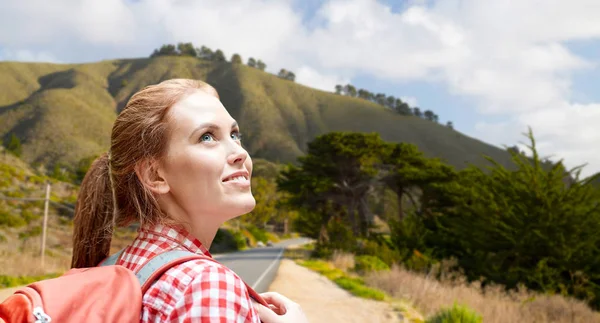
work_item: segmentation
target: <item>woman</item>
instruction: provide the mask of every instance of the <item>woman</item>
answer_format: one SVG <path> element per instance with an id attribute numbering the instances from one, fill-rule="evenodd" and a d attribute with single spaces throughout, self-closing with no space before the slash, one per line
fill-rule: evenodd
<path id="1" fill-rule="evenodd" d="M 125 226 L 137 221 L 140 225 L 139 235 L 125 250 L 117 263 L 135 271 L 154 255 L 170 249 L 182 249 L 210 256 L 209 249 L 218 229 L 224 222 L 253 210 L 255 203 L 250 186 L 252 162 L 242 145 L 239 127 L 221 103 L 215 88 L 198 80 L 174 79 L 149 86 L 134 94 L 116 120 L 112 130 L 110 151 L 94 161 L 83 181 L 79 194 L 74 221 L 74 244 L 72 268 L 93 267 L 108 256 L 114 225 Z M 259 322 L 270 323 L 307 322 L 299 306 L 288 299 L 276 293 L 261 294 L 272 308 L 253 303 L 243 282 L 233 271 L 209 260 L 195 260 L 171 268 L 144 294 L 141 322 Z"/>

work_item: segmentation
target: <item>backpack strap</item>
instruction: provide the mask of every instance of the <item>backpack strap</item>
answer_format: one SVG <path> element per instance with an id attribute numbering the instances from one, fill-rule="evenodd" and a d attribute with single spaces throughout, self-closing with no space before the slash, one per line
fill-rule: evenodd
<path id="1" fill-rule="evenodd" d="M 166 271 L 175 266 L 185 262 L 200 259 L 211 261 L 218 264 L 221 264 L 214 259 L 205 255 L 199 254 L 184 250 L 168 250 L 157 255 L 152 258 L 137 271 L 136 275 L 142 287 L 142 294 L 145 294 L 152 284 L 162 276 Z M 249 293 L 250 297 L 262 305 L 269 307 L 265 300 L 253 289 L 249 285 L 244 282 L 245 285 Z M 114 265 L 124 250 L 122 249 L 114 255 L 112 255 L 100 264 L 100 266 L 105 266 Z"/>
<path id="2" fill-rule="evenodd" d="M 124 252 L 125 248 L 123 248 L 116 253 L 108 257 L 97 266 L 102 266 L 115 265 L 122 254 Z"/>

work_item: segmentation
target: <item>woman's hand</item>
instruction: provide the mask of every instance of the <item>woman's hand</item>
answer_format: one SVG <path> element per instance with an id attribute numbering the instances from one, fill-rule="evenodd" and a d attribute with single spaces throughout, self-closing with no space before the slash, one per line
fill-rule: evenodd
<path id="1" fill-rule="evenodd" d="M 308 320 L 301 308 L 300 305 L 278 293 L 274 292 L 268 292 L 260 294 L 269 305 L 270 309 L 260 304 L 255 304 L 256 309 L 262 322 L 265 323 L 308 323 Z"/>

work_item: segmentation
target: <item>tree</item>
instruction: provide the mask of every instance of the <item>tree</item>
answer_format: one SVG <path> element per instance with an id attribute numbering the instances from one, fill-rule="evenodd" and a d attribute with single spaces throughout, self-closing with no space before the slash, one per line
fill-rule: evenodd
<path id="1" fill-rule="evenodd" d="M 196 57 L 197 55 L 196 49 L 194 47 L 192 43 L 188 42 L 189 43 L 178 43 L 177 47 L 178 53 L 179 55 L 184 56 L 189 56 Z"/>
<path id="2" fill-rule="evenodd" d="M 213 60 L 214 53 L 213 52 L 211 49 L 205 46 L 202 46 L 197 52 L 198 57 L 202 59 L 209 60 Z"/>
<path id="3" fill-rule="evenodd" d="M 345 94 L 352 97 L 356 97 L 357 93 L 356 88 L 351 84 L 347 84 L 346 86 L 345 84 L 344 90 Z"/>
<path id="4" fill-rule="evenodd" d="M 435 195 L 424 193 L 431 184 L 436 184 L 452 180 L 454 176 L 452 168 L 437 159 L 426 158 L 420 150 L 415 145 L 406 143 L 395 143 L 389 144 L 384 159 L 384 166 L 386 169 L 386 174 L 383 178 L 383 182 L 397 195 L 398 213 L 398 220 L 403 221 L 405 212 L 403 202 L 405 196 L 410 200 L 413 207 L 417 208 L 421 212 L 426 208 L 430 198 Z M 416 195 L 420 191 L 422 200 L 418 201 Z"/>
<path id="5" fill-rule="evenodd" d="M 412 115 L 412 111 L 409 105 L 401 100 L 400 99 L 396 99 L 394 109 L 396 112 L 402 115 Z"/>
<path id="6" fill-rule="evenodd" d="M 425 119 L 430 121 L 434 121 L 434 113 L 430 110 L 426 110 L 423 114 L 423 115 Z"/>
<path id="7" fill-rule="evenodd" d="M 236 53 L 237 54 L 233 54 L 231 58 L 231 63 L 234 64 L 242 64 L 242 59 L 240 55 Z"/>
<path id="8" fill-rule="evenodd" d="M 339 84 L 335 86 L 335 92 L 336 94 L 341 95 L 342 93 L 343 88 L 341 84 L 340 86 Z"/>
<path id="9" fill-rule="evenodd" d="M 265 71 L 266 67 L 266 65 L 263 61 L 259 59 L 257 62 L 257 68 L 262 71 Z"/>
<path id="10" fill-rule="evenodd" d="M 222 62 L 226 61 L 225 55 L 224 54 L 222 50 L 218 49 L 214 52 L 213 58 L 212 58 L 213 60 L 218 62 Z"/>
<path id="11" fill-rule="evenodd" d="M 369 100 L 371 95 L 370 92 L 364 89 L 359 89 L 358 92 L 358 97 L 368 100 Z"/>
<path id="12" fill-rule="evenodd" d="M 454 129 L 453 122 L 451 121 L 447 121 L 446 126 L 451 129 Z"/>
<path id="13" fill-rule="evenodd" d="M 286 69 L 282 68 L 282 70 L 281 68 L 278 74 L 278 77 L 281 78 L 285 79 L 287 75 L 288 71 Z"/>
<path id="14" fill-rule="evenodd" d="M 292 81 L 295 81 L 295 74 L 292 72 L 282 68 L 279 72 L 278 75 L 278 77 L 284 79 Z"/>
<path id="15" fill-rule="evenodd" d="M 7 150 L 17 157 L 20 157 L 22 153 L 22 148 L 20 139 L 13 133 L 12 132 L 8 142 L 6 146 Z"/>
<path id="16" fill-rule="evenodd" d="M 422 118 L 423 116 L 423 115 L 419 107 L 413 107 L 413 115 L 418 116 L 416 117 Z"/>
<path id="17" fill-rule="evenodd" d="M 248 60 L 247 65 L 254 68 L 257 66 L 256 60 L 254 58 L 250 57 Z"/>
<path id="18" fill-rule="evenodd" d="M 505 285 L 509 289 L 516 288 L 521 284 L 530 289 L 545 292 L 567 294 L 586 300 L 595 308 L 600 307 L 600 273 L 600 234 L 600 192 L 592 183 L 598 176 L 580 180 L 580 166 L 568 171 L 561 161 L 548 168 L 544 167 L 536 149 L 535 141 L 531 129 L 528 135 L 532 157 L 527 157 L 515 151 L 509 151 L 517 168 L 510 171 L 490 158 L 491 166 L 488 171 L 473 167 L 461 171 L 453 188 L 447 187 L 442 194 L 445 198 L 430 205 L 440 215 L 429 218 L 427 227 L 435 233 L 430 236 L 429 244 L 435 247 L 437 256 L 441 258 L 455 257 L 467 276 L 471 280 L 483 278 L 484 285 L 491 282 Z M 564 178 L 572 178 L 567 185 Z"/>
<path id="19" fill-rule="evenodd" d="M 273 182 L 261 177 L 255 177 L 252 181 L 252 191 L 256 201 L 256 206 L 251 213 L 244 215 L 242 219 L 258 227 L 263 227 L 270 220 L 275 217 L 277 212 L 276 205 L 278 198 L 276 188 L 276 183 Z"/>
<path id="20" fill-rule="evenodd" d="M 393 96 L 389 96 L 386 98 L 385 105 L 385 106 L 391 109 L 394 109 L 395 105 L 396 98 Z"/>
<path id="21" fill-rule="evenodd" d="M 291 197 L 290 202 L 298 207 L 304 207 L 313 212 L 322 212 L 326 209 L 334 211 L 323 215 L 326 221 L 321 221 L 324 226 L 333 214 L 345 214 L 352 228 L 352 232 L 357 236 L 365 235 L 367 226 L 371 220 L 371 216 L 367 201 L 368 195 L 372 193 L 377 180 L 381 160 L 382 150 L 385 146 L 378 134 L 332 132 L 318 137 L 308 144 L 308 153 L 304 156 L 299 158 L 300 166 L 290 166 L 281 173 L 278 183 L 280 189 L 289 193 Z"/>
<path id="22" fill-rule="evenodd" d="M 164 56 L 171 55 L 178 55 L 178 53 L 175 46 L 171 44 L 166 44 L 161 46 L 161 48 L 157 50 L 155 49 L 153 53 L 152 53 L 150 57 Z"/>
<path id="23" fill-rule="evenodd" d="M 289 71 L 286 77 L 286 79 L 290 81 L 295 82 L 295 74 L 293 72 Z"/>

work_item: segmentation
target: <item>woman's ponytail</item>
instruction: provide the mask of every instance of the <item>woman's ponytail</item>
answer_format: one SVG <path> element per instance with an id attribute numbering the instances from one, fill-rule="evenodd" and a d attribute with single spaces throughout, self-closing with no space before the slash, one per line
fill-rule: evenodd
<path id="1" fill-rule="evenodd" d="M 94 161 L 84 178 L 80 189 L 75 210 L 73 240 L 73 250 L 71 266 L 73 268 L 93 267 L 109 255 L 112 235 L 115 225 L 115 210 L 109 155 L 106 152 Z"/>

